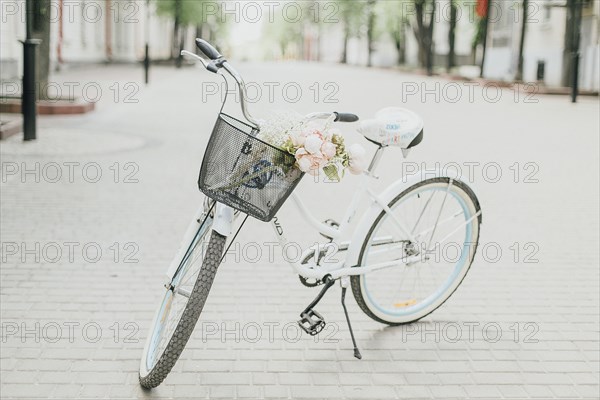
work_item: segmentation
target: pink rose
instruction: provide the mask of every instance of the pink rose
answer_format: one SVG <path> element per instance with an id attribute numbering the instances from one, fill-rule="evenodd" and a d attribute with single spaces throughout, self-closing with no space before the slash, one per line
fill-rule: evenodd
<path id="1" fill-rule="evenodd" d="M 336 155 L 337 151 L 337 146 L 331 142 L 325 141 L 321 147 L 321 151 L 326 158 L 330 159 Z"/>
<path id="2" fill-rule="evenodd" d="M 322 166 L 326 165 L 327 161 L 322 153 L 318 152 L 314 154 L 309 153 L 303 148 L 299 148 L 296 152 L 295 156 L 298 164 L 299 169 L 304 172 L 307 172 L 315 175 Z"/>

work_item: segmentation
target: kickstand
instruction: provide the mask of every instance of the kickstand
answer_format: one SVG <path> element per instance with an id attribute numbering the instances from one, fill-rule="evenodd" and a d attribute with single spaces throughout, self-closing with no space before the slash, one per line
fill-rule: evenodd
<path id="1" fill-rule="evenodd" d="M 358 360 L 362 359 L 362 356 L 357 346 L 356 342 L 349 317 L 345 303 L 345 301 L 346 287 L 342 287 L 341 300 L 344 311 L 349 329 L 353 344 L 354 348 L 354 355 Z"/>

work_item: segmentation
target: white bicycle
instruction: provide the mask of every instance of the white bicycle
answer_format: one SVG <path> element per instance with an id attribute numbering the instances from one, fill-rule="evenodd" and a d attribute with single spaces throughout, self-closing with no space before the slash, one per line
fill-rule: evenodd
<path id="1" fill-rule="evenodd" d="M 275 215 L 287 198 L 291 197 L 304 218 L 329 241 L 306 250 L 300 262 L 288 261 L 305 286 L 324 286 L 318 296 L 300 314 L 299 324 L 308 334 L 315 335 L 322 331 L 326 321 L 314 308 L 329 288 L 338 280 L 342 288 L 342 305 L 353 341 L 355 357 L 360 358 L 344 301 L 346 290 L 349 286 L 360 308 L 374 320 L 391 325 L 405 324 L 417 321 L 440 307 L 460 285 L 472 264 L 478 244 L 482 212 L 474 191 L 456 175 L 428 170 L 426 179 L 419 173 L 397 180 L 381 193 L 375 193 L 370 187 L 381 157 L 388 146 L 372 137 L 366 137 L 377 149 L 341 222 L 316 220 L 293 191 L 303 175 L 297 168 L 283 168 L 294 163 L 294 157 L 258 139 L 260 125 L 248 111 L 244 81 L 236 70 L 207 42 L 197 38 L 196 42 L 204 57 L 184 51 L 184 55 L 197 59 L 211 72 L 222 75 L 226 73 L 235 80 L 240 93 L 241 109 L 247 123 L 229 116 L 221 110 L 205 153 L 198 184 L 206 197 L 187 230 L 182 245 L 167 271 L 167 278 L 160 303 L 152 322 L 141 360 L 139 378 L 142 386 L 149 388 L 159 386 L 174 366 L 192 333 L 202 311 L 227 245 L 231 245 L 242 225 L 234 223 L 241 214 L 271 223 L 283 249 L 288 244 L 284 228 Z M 422 124 L 414 124 L 417 128 L 404 134 L 397 144 L 405 154 L 423 138 Z M 331 113 L 316 113 L 305 116 L 306 120 L 332 118 L 341 122 L 353 122 L 359 119 L 354 114 Z M 371 204 L 366 211 L 356 209 L 365 197 Z M 240 174 L 246 177 L 244 185 L 232 184 Z M 342 260 L 336 262 L 325 262 L 333 252 Z M 354 229 L 350 229 L 350 223 L 357 214 L 361 218 Z M 407 113 L 407 118 L 415 118 L 414 114 Z"/>

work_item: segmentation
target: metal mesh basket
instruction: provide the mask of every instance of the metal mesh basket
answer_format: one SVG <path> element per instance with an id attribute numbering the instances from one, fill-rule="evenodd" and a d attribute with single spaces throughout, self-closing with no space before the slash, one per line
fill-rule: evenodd
<path id="1" fill-rule="evenodd" d="M 266 222 L 271 220 L 300 181 L 304 174 L 295 167 L 295 157 L 292 155 L 256 138 L 257 129 L 228 115 L 221 113 L 215 125 L 203 159 L 199 180 L 199 188 L 207 196 L 219 202 Z"/>

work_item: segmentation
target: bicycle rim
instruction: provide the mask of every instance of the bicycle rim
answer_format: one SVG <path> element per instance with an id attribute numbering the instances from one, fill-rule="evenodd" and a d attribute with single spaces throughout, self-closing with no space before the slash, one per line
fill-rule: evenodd
<path id="1" fill-rule="evenodd" d="M 391 217 L 383 212 L 374 223 L 366 239 L 361 252 L 360 265 L 399 260 L 398 266 L 378 271 L 352 279 L 353 290 L 362 309 L 374 319 L 385 323 L 398 324 L 416 321 L 435 310 L 449 298 L 463 280 L 472 262 L 476 250 L 479 234 L 479 205 L 472 191 L 464 183 L 446 178 L 435 178 L 414 185 L 393 200 L 390 207 L 395 216 L 404 221 L 418 241 L 417 249 L 420 253 L 421 260 L 409 266 L 399 261 L 415 250 L 414 245 L 399 233 Z"/>

